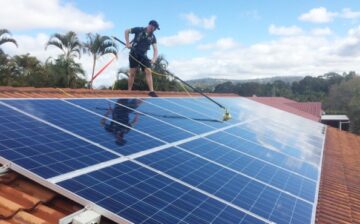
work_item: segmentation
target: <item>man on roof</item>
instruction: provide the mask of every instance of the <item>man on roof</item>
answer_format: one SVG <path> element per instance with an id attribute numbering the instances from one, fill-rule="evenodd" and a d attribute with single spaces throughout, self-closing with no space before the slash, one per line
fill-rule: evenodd
<path id="1" fill-rule="evenodd" d="M 147 27 L 136 27 L 129 29 L 125 29 L 125 35 L 126 47 L 130 49 L 129 58 L 130 69 L 128 81 L 128 90 L 132 90 L 136 72 L 139 66 L 146 74 L 146 80 L 148 87 L 150 91 L 148 95 L 152 97 L 157 97 L 157 95 L 154 91 L 153 86 L 153 82 L 151 68 L 151 64 L 154 64 L 157 58 L 158 54 L 157 43 L 156 38 L 154 34 L 155 30 L 159 29 L 160 30 L 158 22 L 154 20 L 151 20 Z M 153 56 L 151 60 L 147 57 L 147 52 L 150 48 L 151 45 L 153 49 Z M 130 43 L 129 38 L 130 33 L 135 35 L 134 39 Z"/>

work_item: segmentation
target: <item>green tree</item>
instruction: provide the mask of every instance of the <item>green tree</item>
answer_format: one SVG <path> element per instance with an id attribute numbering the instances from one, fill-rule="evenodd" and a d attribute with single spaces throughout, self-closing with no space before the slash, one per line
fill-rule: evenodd
<path id="1" fill-rule="evenodd" d="M 350 130 L 354 133 L 360 134 L 360 83 L 359 81 L 357 89 L 355 90 L 354 95 L 351 100 L 349 104 L 349 112 L 348 112 L 351 123 L 350 124 Z"/>
<path id="2" fill-rule="evenodd" d="M 44 87 L 48 85 L 48 78 L 44 69 L 41 62 L 35 57 L 34 56 L 30 56 L 30 54 L 25 54 L 27 55 L 18 55 L 14 56 L 11 60 L 13 61 L 15 65 L 12 71 L 11 75 L 15 78 L 14 81 L 17 81 L 11 85 L 23 86 L 27 86 Z"/>
<path id="3" fill-rule="evenodd" d="M 170 91 L 183 90 L 178 82 L 173 77 L 168 69 L 169 62 L 168 64 L 168 62 L 163 55 L 159 55 L 152 68 L 153 74 L 153 78 L 154 88 L 159 91 Z"/>
<path id="4" fill-rule="evenodd" d="M 2 52 L 0 50 L 0 86 L 4 86 L 8 85 L 9 81 L 11 77 L 10 72 L 11 69 L 10 64 L 10 57 Z"/>
<path id="5" fill-rule="evenodd" d="M 17 47 L 18 45 L 15 39 L 14 39 L 10 37 L 11 34 L 9 30 L 5 29 L 0 29 L 0 46 L 6 43 L 12 43 L 16 45 Z M 0 53 L 3 53 L 2 49 L 0 47 Z"/>
<path id="6" fill-rule="evenodd" d="M 128 77 L 129 69 L 124 68 L 120 68 L 117 73 L 116 76 L 117 77 L 115 83 L 113 85 L 113 89 L 126 90 L 127 90 L 128 82 Z M 122 75 L 126 77 L 124 79 L 124 77 L 120 79 L 121 74 Z M 134 82 L 134 86 L 138 85 L 136 84 L 138 83 Z"/>
<path id="7" fill-rule="evenodd" d="M 350 125 L 351 131 L 356 133 L 360 133 L 360 118 L 359 120 L 360 114 L 360 76 L 354 76 L 353 78 L 348 80 L 344 80 L 339 84 L 333 85 L 330 89 L 329 95 L 327 99 L 324 104 L 324 108 L 327 113 L 336 114 L 345 114 L 349 116 L 350 121 Z"/>
<path id="8" fill-rule="evenodd" d="M 46 49 L 50 46 L 54 46 L 60 49 L 63 53 L 56 60 L 54 64 L 50 64 L 47 68 L 51 70 L 51 71 L 56 70 L 59 77 L 55 78 L 55 86 L 73 88 L 77 86 L 77 81 L 82 79 L 77 75 L 84 76 L 84 70 L 82 69 L 80 64 L 75 62 L 75 58 L 78 57 L 80 58 L 81 54 L 82 45 L 78 38 L 76 32 L 70 31 L 64 35 L 62 34 L 56 33 L 51 37 L 46 45 Z M 66 83 L 62 82 L 66 81 Z"/>
<path id="9" fill-rule="evenodd" d="M 252 96 L 254 95 L 261 96 L 262 84 L 261 84 L 254 82 L 248 82 L 246 83 L 240 83 L 236 85 L 237 93 L 241 96 Z"/>
<path id="10" fill-rule="evenodd" d="M 235 86 L 231 81 L 227 81 L 229 82 L 226 82 L 216 85 L 214 89 L 214 92 L 219 93 L 232 93 L 236 92 L 235 87 Z"/>
<path id="11" fill-rule="evenodd" d="M 54 87 L 66 88 L 64 87 L 72 88 L 81 88 L 85 87 L 86 81 L 84 78 L 86 72 L 82 68 L 80 64 L 75 62 L 74 59 L 69 58 L 67 59 L 62 55 L 53 61 L 48 61 L 45 65 L 46 70 L 50 77 L 49 77 L 52 81 L 50 85 Z"/>
<path id="12" fill-rule="evenodd" d="M 94 77 L 96 62 L 100 57 L 106 54 L 113 54 L 117 56 L 118 47 L 117 46 L 112 39 L 108 36 L 103 36 L 99 34 L 95 34 L 89 33 L 87 35 L 88 40 L 84 45 L 84 49 L 87 53 L 91 54 L 93 61 L 92 71 L 90 83 L 90 88 L 92 88 L 92 82 Z"/>
<path id="13" fill-rule="evenodd" d="M 81 53 L 82 45 L 78 38 L 76 33 L 72 31 L 67 32 L 69 33 L 64 34 L 54 33 L 56 34 L 52 35 L 46 45 L 45 49 L 46 49 L 50 46 L 54 46 L 60 49 L 63 53 L 64 60 L 65 59 L 74 58 L 79 57 L 80 59 Z"/>

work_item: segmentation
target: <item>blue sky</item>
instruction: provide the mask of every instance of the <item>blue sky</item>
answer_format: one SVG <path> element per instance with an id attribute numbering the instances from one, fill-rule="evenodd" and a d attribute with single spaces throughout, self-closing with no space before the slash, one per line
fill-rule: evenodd
<path id="1" fill-rule="evenodd" d="M 97 32 L 104 35 L 115 35 L 123 39 L 124 29 L 139 26 L 146 26 L 149 20 L 155 19 L 159 22 L 161 30 L 156 32 L 159 51 L 169 62 L 169 68 L 183 79 L 193 79 L 206 77 L 239 79 L 258 78 L 287 75 L 318 75 L 332 71 L 338 72 L 359 71 L 360 67 L 360 4 L 356 1 L 327 1 L 323 0 L 293 1 L 213 1 L 202 1 L 198 0 L 188 1 L 174 1 L 156 0 L 151 2 L 139 0 L 134 2 L 110 0 L 46 0 L 14 0 L 10 3 L 4 0 L 0 0 L 4 2 L 0 11 L 0 27 L 9 29 L 19 44 L 19 49 L 9 44 L 3 47 L 9 55 L 30 53 L 45 61 L 48 56 L 54 57 L 60 52 L 56 49 L 44 50 L 44 44 L 54 32 L 63 33 L 74 29 L 84 41 L 84 34 L 88 32 Z M 110 66 L 98 79 L 94 85 L 108 85 L 112 83 L 118 68 L 127 66 L 127 50 L 123 50 L 117 61 Z M 83 56 L 80 60 L 86 71 L 90 70 L 91 64 L 88 56 Z M 112 58 L 106 56 L 100 60 L 99 68 Z"/>

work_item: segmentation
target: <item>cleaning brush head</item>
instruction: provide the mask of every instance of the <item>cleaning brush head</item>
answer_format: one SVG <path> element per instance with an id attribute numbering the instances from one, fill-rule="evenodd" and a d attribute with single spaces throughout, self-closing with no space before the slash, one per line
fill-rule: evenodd
<path id="1" fill-rule="evenodd" d="M 223 117 L 223 121 L 226 121 L 231 119 L 231 115 L 225 108 L 225 113 Z"/>

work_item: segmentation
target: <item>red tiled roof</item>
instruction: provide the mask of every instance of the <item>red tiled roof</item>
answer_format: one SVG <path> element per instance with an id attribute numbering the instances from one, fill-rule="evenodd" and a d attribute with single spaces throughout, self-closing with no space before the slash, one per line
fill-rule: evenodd
<path id="1" fill-rule="evenodd" d="M 18 88 L 14 87 L 0 87 L 0 98 L 70 98 L 77 97 L 75 98 L 100 97 L 148 97 L 148 91 L 136 91 L 114 90 L 97 90 L 83 89 L 51 88 L 45 88 L 23 87 Z M 199 94 L 191 92 L 192 93 L 180 92 L 166 92 L 162 91 L 156 93 L 161 97 L 180 97 L 199 96 Z M 235 94 L 221 94 L 207 93 L 207 95 L 212 96 L 235 97 L 239 96 Z"/>
<path id="2" fill-rule="evenodd" d="M 322 106 L 321 102 L 296 102 L 292 103 L 286 103 L 286 105 L 290 106 L 299 110 L 302 111 L 306 112 L 315 116 L 319 118 L 319 120 L 320 120 L 322 112 Z"/>
<path id="3" fill-rule="evenodd" d="M 62 218 L 72 213 L 81 209 L 82 207 L 76 203 L 69 200 L 46 188 L 16 173 L 10 171 L 10 172 L 0 176 L 0 224 L 11 223 L 27 224 L 28 223 L 34 224 L 57 223 Z"/>
<path id="4" fill-rule="evenodd" d="M 304 117 L 315 121 L 319 121 L 321 117 L 321 102 L 298 102 L 282 97 L 249 97 L 248 99 L 254 100 L 254 101 L 268 105 L 284 111 L 285 111 Z"/>
<path id="5" fill-rule="evenodd" d="M 322 171 L 316 219 L 316 223 L 360 223 L 360 136 L 339 130 L 334 128 L 328 127 L 327 132 Z"/>
<path id="6" fill-rule="evenodd" d="M 360 223 L 360 136 L 345 132 L 329 127 L 327 130 L 323 164 L 317 210 L 316 215 L 316 223 Z M 23 181 L 20 187 L 13 187 L 17 184 L 12 184 L 0 182 L 0 192 L 7 191 L 7 194 L 0 194 L 0 215 L 12 217 L 7 220 L 0 220 L 0 224 L 11 223 L 29 223 L 31 222 L 20 222 L 25 219 L 36 220 L 30 223 L 42 223 L 40 219 L 45 218 L 44 214 L 48 214 L 54 212 L 58 217 L 65 214 L 70 214 L 73 208 L 81 209 L 77 205 L 71 204 L 68 200 L 62 199 L 60 203 L 56 201 L 59 195 L 55 196 L 55 199 L 49 199 L 51 194 L 33 196 L 28 189 L 34 188 L 41 192 L 52 192 L 22 177 Z M 147 92 L 135 91 L 130 92 L 126 91 L 65 89 L 63 90 L 50 88 L 46 89 L 26 88 L 0 87 L 0 98 L 55 98 L 78 97 L 141 97 L 146 96 Z M 251 97 L 250 99 L 302 116 L 309 119 L 319 121 L 318 116 L 319 104 L 315 103 L 306 104 L 279 97 L 271 99 L 262 97 Z M 181 96 L 186 97 L 187 93 L 165 92 L 159 92 L 159 96 Z M 209 94 L 212 96 L 230 96 L 235 97 L 238 95 L 230 94 Z M 17 197 L 20 191 L 31 196 Z M 29 210 L 28 207 L 33 205 L 35 209 Z M 31 184 L 35 187 L 30 187 L 25 183 Z M 17 174 L 11 173 L 10 176 L 15 174 L 19 178 Z"/>

